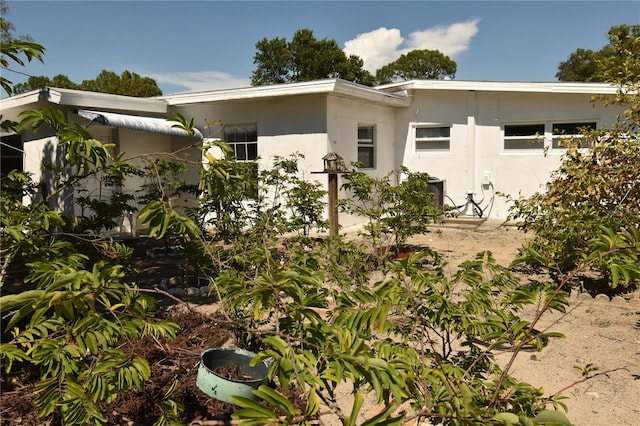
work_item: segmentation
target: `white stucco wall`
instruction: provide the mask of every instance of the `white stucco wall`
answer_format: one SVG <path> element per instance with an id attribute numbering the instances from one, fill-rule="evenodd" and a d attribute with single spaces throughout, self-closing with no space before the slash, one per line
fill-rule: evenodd
<path id="1" fill-rule="evenodd" d="M 327 125 L 327 135 L 329 142 L 328 150 L 338 153 L 343 159 L 347 165 L 358 160 L 358 147 L 357 142 L 359 125 L 374 126 L 374 149 L 375 155 L 374 168 L 360 169 L 374 177 L 383 177 L 396 168 L 395 162 L 396 134 L 395 108 L 333 96 L 328 98 Z M 353 217 L 344 213 L 339 213 L 339 224 L 343 227 L 348 227 L 362 222 L 362 218 Z M 352 195 L 343 190 L 339 190 L 338 197 L 345 198 Z M 345 182 L 338 175 L 338 188 Z"/>
<path id="2" fill-rule="evenodd" d="M 307 96 L 295 96 L 247 102 L 222 102 L 182 106 L 176 109 L 187 118 L 194 117 L 197 121 L 197 127 L 203 131 L 205 138 L 222 139 L 223 135 L 218 124 L 211 126 L 207 129 L 207 123 L 218 122 L 225 125 L 256 124 L 258 139 L 258 155 L 260 159 L 260 167 L 267 169 L 272 166 L 275 156 L 286 157 L 297 152 L 305 157 L 298 162 L 300 177 L 312 181 L 316 180 L 326 186 L 326 176 L 314 173 L 323 170 L 323 157 L 327 152 L 328 145 L 326 115 L 327 106 L 325 95 L 311 95 Z"/>
<path id="3" fill-rule="evenodd" d="M 504 150 L 504 124 L 545 124 L 550 131 L 553 122 L 596 122 L 599 127 L 610 125 L 615 118 L 615 108 L 606 108 L 600 103 L 592 104 L 590 94 L 568 94 L 458 91 L 416 91 L 410 109 L 397 111 L 398 138 L 406 143 L 397 150 L 397 159 L 412 171 L 424 171 L 433 176 L 446 180 L 445 191 L 446 196 L 445 203 L 456 205 L 465 204 L 468 191 L 472 192 L 474 200 L 482 207 L 485 216 L 503 219 L 507 217 L 509 205 L 504 197 L 496 196 L 496 192 L 509 194 L 513 197 L 529 196 L 538 191 L 543 191 L 552 171 L 559 166 L 563 150 L 549 150 L 546 154 L 542 149 L 522 150 Z M 414 124 L 451 126 L 451 142 L 449 151 L 415 152 Z M 462 214 L 473 215 L 473 209 L 463 209 Z M 482 184 L 485 174 L 490 181 L 490 185 Z M 547 137 L 544 143 L 550 146 L 551 138 Z"/>
<path id="4" fill-rule="evenodd" d="M 54 172 L 43 167 L 44 164 L 60 164 L 64 162 L 58 147 L 58 140 L 57 136 L 46 136 L 44 137 L 25 140 L 23 148 L 24 150 L 24 162 L 23 164 L 24 172 L 31 175 L 33 182 L 40 185 L 39 191 L 36 196 L 39 201 L 52 195 L 59 181 L 62 177 L 60 172 Z M 52 198 L 48 205 L 57 207 L 64 212 L 69 212 L 73 211 L 73 198 L 64 193 Z M 23 200 L 27 204 L 32 200 Z"/>
<path id="5" fill-rule="evenodd" d="M 268 167 L 274 156 L 286 156 L 297 151 L 306 157 L 300 164 L 301 170 L 306 173 L 323 169 L 321 157 L 325 155 L 327 146 L 326 131 L 326 104 L 325 97 L 320 95 L 283 97 L 257 101 L 236 101 L 180 106 L 177 110 L 187 118 L 195 117 L 197 128 L 202 129 L 205 138 L 222 138 L 219 125 L 207 127 L 207 122 L 220 122 L 227 125 L 238 124 L 256 124 L 258 135 L 258 153 L 264 167 Z"/>
<path id="6" fill-rule="evenodd" d="M 322 183 L 326 191 L 328 182 L 326 175 L 314 173 L 323 170 L 323 157 L 329 152 L 337 152 L 347 164 L 357 160 L 357 130 L 359 124 L 374 125 L 376 129 L 376 168 L 366 170 L 374 176 L 383 176 L 395 168 L 395 148 L 396 144 L 395 111 L 392 107 L 357 101 L 344 97 L 321 95 L 313 95 L 285 97 L 249 102 L 226 102 L 215 104 L 200 104 L 180 107 L 180 113 L 187 117 L 197 117 L 198 127 L 202 129 L 207 125 L 205 119 L 211 122 L 218 120 L 226 124 L 256 123 L 258 132 L 258 154 L 261 159 L 261 166 L 267 168 L 276 156 L 286 156 L 296 151 L 304 155 L 305 159 L 299 162 L 301 173 L 304 178 Z M 338 221 L 342 227 L 352 226 L 360 220 L 341 213 Z M 218 126 L 214 126 L 204 131 L 205 137 L 221 138 Z M 347 196 L 344 191 L 340 191 L 339 197 Z M 340 178 L 338 184 L 343 184 Z"/>

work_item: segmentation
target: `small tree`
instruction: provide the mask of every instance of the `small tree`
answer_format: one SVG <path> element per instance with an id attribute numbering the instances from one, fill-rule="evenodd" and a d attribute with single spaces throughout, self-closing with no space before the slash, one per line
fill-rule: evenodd
<path id="1" fill-rule="evenodd" d="M 239 162 L 234 160 L 232 148 L 222 141 L 214 140 L 203 147 L 206 164 L 200 170 L 199 193 L 197 217 L 198 222 L 203 229 L 214 234 L 214 238 L 226 241 L 231 241 L 241 235 L 243 230 L 248 226 L 249 214 L 244 201 L 249 197 L 254 196 L 257 190 L 257 186 L 255 171 L 258 163 L 252 162 Z M 221 154 L 219 158 L 210 153 L 214 149 L 219 149 Z"/>
<path id="2" fill-rule="evenodd" d="M 375 178 L 358 169 L 356 164 L 353 169 L 342 175 L 344 181 L 343 188 L 349 192 L 349 196 L 340 201 L 341 210 L 366 218 L 367 222 L 364 226 L 364 232 L 373 247 L 379 248 L 382 254 L 392 241 L 395 245 L 403 244 L 413 235 L 428 232 L 428 225 L 436 221 L 442 213 L 433 200 L 433 194 L 428 191 L 428 173 L 413 173 L 404 167 L 394 171 L 381 178 Z"/>
<path id="3" fill-rule="evenodd" d="M 15 185 L 6 186 L 2 181 L 2 226 L 0 232 L 3 259 L 1 278 L 19 260 L 24 261 L 28 272 L 24 282 L 32 288 L 15 294 L 3 294 L 0 298 L 0 314 L 8 321 L 2 321 L 6 337 L 0 345 L 0 354 L 5 371 L 10 372 L 15 368 L 33 368 L 39 376 L 35 389 L 37 395 L 35 401 L 42 418 L 58 412 L 64 424 L 106 424 L 106 419 L 100 410 L 100 402 L 111 402 L 119 393 L 141 387 L 149 377 L 150 369 L 144 358 L 127 351 L 127 344 L 148 335 L 173 337 L 178 327 L 170 321 L 157 321 L 149 317 L 155 306 L 154 299 L 140 293 L 135 285 L 123 282 L 132 250 L 110 240 L 96 239 L 84 234 L 60 233 L 61 228 L 73 228 L 61 214 L 50 209 L 45 202 L 32 202 L 24 205 L 21 194 L 15 190 Z M 46 125 L 56 130 L 66 158 L 76 175 L 68 183 L 78 184 L 80 178 L 97 175 L 106 170 L 122 175 L 131 168 L 130 164 L 112 156 L 109 147 L 92 138 L 79 125 L 69 125 L 58 110 L 25 111 L 18 132 L 29 126 L 36 128 Z M 27 191 L 32 185 L 28 176 L 15 172 L 9 175 L 8 182 L 21 183 Z M 104 221 L 95 225 L 100 228 L 106 225 Z"/>

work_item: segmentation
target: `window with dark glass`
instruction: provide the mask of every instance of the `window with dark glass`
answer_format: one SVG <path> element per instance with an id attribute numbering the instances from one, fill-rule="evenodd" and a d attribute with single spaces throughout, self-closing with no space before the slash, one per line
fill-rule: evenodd
<path id="1" fill-rule="evenodd" d="M 580 140 L 583 136 L 585 131 L 596 129 L 596 122 L 575 122 L 571 123 L 554 123 L 552 126 L 552 148 L 556 149 L 559 148 L 565 148 L 570 139 L 573 143 L 577 143 L 578 147 L 585 147 L 583 142 Z"/>
<path id="2" fill-rule="evenodd" d="M 8 135 L 4 135 L 0 137 L 1 153 L 0 158 L 1 162 L 0 171 L 3 178 L 12 170 L 23 171 L 23 144 L 20 134 L 12 134 Z"/>
<path id="3" fill-rule="evenodd" d="M 240 125 L 225 125 L 224 130 L 224 141 L 234 150 L 235 160 L 242 162 L 246 162 L 246 169 L 244 173 L 247 178 L 244 182 L 245 186 L 245 194 L 248 199 L 256 199 L 258 196 L 258 165 L 256 161 L 258 157 L 257 125 L 253 124 L 244 124 Z"/>
<path id="4" fill-rule="evenodd" d="M 375 143 L 374 138 L 375 130 L 375 126 L 358 126 L 358 162 L 362 164 L 361 168 L 375 168 Z"/>
<path id="5" fill-rule="evenodd" d="M 255 161 L 258 155 L 257 138 L 257 125 L 232 125 L 224 127 L 224 141 L 233 148 L 236 159 L 240 161 Z"/>
<path id="6" fill-rule="evenodd" d="M 504 126 L 504 150 L 523 150 L 544 149 L 544 139 L 545 125 L 543 124 L 529 124 L 507 125 Z"/>
<path id="7" fill-rule="evenodd" d="M 449 150 L 450 148 L 450 138 L 451 126 L 441 126 L 435 127 L 431 126 L 427 127 L 420 126 L 415 128 L 415 143 L 416 151 Z"/>

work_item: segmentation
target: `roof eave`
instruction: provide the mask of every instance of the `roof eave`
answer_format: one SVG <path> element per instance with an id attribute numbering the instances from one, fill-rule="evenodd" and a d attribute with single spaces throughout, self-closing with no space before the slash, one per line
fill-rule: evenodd
<path id="1" fill-rule="evenodd" d="M 438 90 L 461 91 L 492 92 L 519 92 L 542 93 L 560 93 L 613 95 L 617 93 L 618 87 L 612 84 L 605 83 L 565 82 L 522 82 L 474 81 L 452 80 L 412 80 L 403 82 L 389 84 L 376 87 L 377 90 L 393 93 L 397 91 L 420 90 Z"/>
<path id="2" fill-rule="evenodd" d="M 159 99 L 141 98 L 67 89 L 44 87 L 44 88 L 8 98 L 0 100 L 0 105 L 3 110 L 18 108 L 24 109 L 31 105 L 35 105 L 40 102 L 46 102 L 63 106 L 124 111 L 132 111 L 144 113 L 166 114 L 168 107 L 167 102 Z"/>
<path id="3" fill-rule="evenodd" d="M 174 106 L 191 104 L 248 100 L 260 100 L 278 97 L 317 94 L 332 94 L 382 103 L 392 106 L 406 106 L 408 101 L 407 96 L 384 92 L 365 86 L 339 79 L 328 79 L 297 83 L 279 84 L 231 89 L 176 94 L 157 97 L 157 99 L 165 100 L 169 105 Z"/>
<path id="4" fill-rule="evenodd" d="M 41 89 L 32 91 L 2 99 L 0 99 L 0 106 L 2 110 L 8 110 L 17 108 L 21 108 L 28 105 L 37 104 L 41 99 Z"/>

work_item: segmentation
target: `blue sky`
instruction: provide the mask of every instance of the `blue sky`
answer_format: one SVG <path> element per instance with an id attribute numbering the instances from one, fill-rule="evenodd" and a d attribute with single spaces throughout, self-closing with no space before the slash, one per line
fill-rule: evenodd
<path id="1" fill-rule="evenodd" d="M 164 94 L 196 90 L 205 90 L 248 86 L 254 66 L 255 43 L 264 38 L 284 37 L 289 41 L 297 29 L 312 28 L 316 37 L 334 39 L 347 52 L 361 56 L 371 71 L 396 59 L 401 54 L 413 49 L 438 49 L 457 62 L 456 80 L 525 81 L 555 81 L 558 64 L 578 48 L 598 50 L 607 43 L 606 32 L 614 25 L 640 23 L 640 1 L 397 1 L 48 1 L 8 0 L 9 11 L 6 17 L 16 28 L 15 35 L 28 35 L 47 49 L 43 65 L 36 61 L 23 68 L 11 68 L 32 75 L 66 75 L 75 83 L 94 78 L 104 69 L 120 73 L 125 70 L 154 78 Z M 24 82 L 28 77 L 2 69 L 3 75 L 15 83 Z"/>

